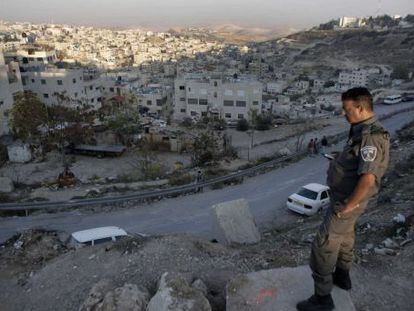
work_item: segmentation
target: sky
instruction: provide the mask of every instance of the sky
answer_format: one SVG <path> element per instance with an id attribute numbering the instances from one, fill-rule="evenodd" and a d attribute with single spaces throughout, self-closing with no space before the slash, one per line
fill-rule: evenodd
<path id="1" fill-rule="evenodd" d="M 341 16 L 366 16 L 382 14 L 398 15 L 414 14 L 414 0 L 298 0 L 152 0 L 0 0 L 0 20 L 57 23 L 114 27 L 123 27 L 140 26 L 158 29 L 173 27 L 200 26 L 213 26 L 227 24 L 234 24 L 242 26 L 270 28 L 276 28 L 289 27 L 299 29 L 307 28 Z"/>

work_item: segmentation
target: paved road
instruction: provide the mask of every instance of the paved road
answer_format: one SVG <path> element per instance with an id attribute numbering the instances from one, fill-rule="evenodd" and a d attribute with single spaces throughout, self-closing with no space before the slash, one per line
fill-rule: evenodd
<path id="1" fill-rule="evenodd" d="M 38 216 L 2 218 L 0 222 L 0 241 L 4 241 L 17 231 L 35 227 L 42 227 L 70 232 L 98 226 L 115 225 L 122 227 L 131 232 L 140 232 L 150 234 L 156 234 L 186 232 L 210 238 L 214 237 L 211 228 L 210 206 L 217 203 L 240 198 L 247 199 L 258 224 L 261 228 L 295 222 L 300 216 L 287 211 L 284 204 L 287 197 L 302 185 L 311 182 L 324 182 L 326 169 L 328 164 L 325 158 L 320 156 L 304 159 L 289 166 L 247 179 L 243 184 L 229 187 L 223 189 L 161 201 L 133 208 L 104 213 L 94 214 L 75 211 L 53 214 L 42 214 Z M 393 133 L 404 124 L 414 120 L 414 111 L 397 115 L 383 122 L 386 127 Z M 332 149 L 340 149 L 338 145 Z"/>

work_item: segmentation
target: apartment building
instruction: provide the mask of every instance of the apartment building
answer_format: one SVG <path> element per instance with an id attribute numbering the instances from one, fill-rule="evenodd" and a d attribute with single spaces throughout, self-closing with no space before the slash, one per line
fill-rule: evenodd
<path id="1" fill-rule="evenodd" d="M 205 116 L 216 116 L 226 120 L 251 119 L 253 109 L 257 114 L 261 114 L 262 96 L 262 84 L 257 80 L 247 76 L 238 78 L 215 75 L 208 76 L 203 75 L 190 74 L 175 80 L 174 107 L 174 119 L 181 120 L 187 117 L 198 118 Z"/>
<path id="2" fill-rule="evenodd" d="M 172 103 L 172 91 L 171 87 L 164 87 L 159 84 L 151 84 L 145 87 L 137 89 L 136 92 L 138 100 L 138 107 L 140 108 L 145 107 L 149 113 L 154 114 L 161 116 L 167 116 L 171 113 Z"/>
<path id="3" fill-rule="evenodd" d="M 58 104 L 56 94 L 63 94 L 70 99 L 65 103 L 72 107 L 86 106 L 93 110 L 98 110 L 101 106 L 101 89 L 99 75 L 97 71 L 84 68 L 75 67 L 61 68 L 56 65 L 57 58 L 54 50 L 46 47 L 28 46 L 28 47 L 7 53 L 6 58 L 11 61 L 17 61 L 21 69 L 21 78 L 24 90 L 30 91 L 38 95 L 39 99 L 43 101 L 46 105 Z"/>
<path id="4" fill-rule="evenodd" d="M 0 51 L 0 136 L 6 134 L 10 132 L 9 124 L 10 112 L 14 102 L 14 98 L 18 92 L 23 91 L 18 63 L 14 62 L 6 63 L 1 50 Z"/>
<path id="5" fill-rule="evenodd" d="M 367 70 L 361 69 L 356 69 L 358 70 L 348 71 L 344 71 L 339 74 L 338 83 L 342 86 L 355 87 L 360 86 L 364 87 L 367 85 L 368 79 L 368 74 Z"/>

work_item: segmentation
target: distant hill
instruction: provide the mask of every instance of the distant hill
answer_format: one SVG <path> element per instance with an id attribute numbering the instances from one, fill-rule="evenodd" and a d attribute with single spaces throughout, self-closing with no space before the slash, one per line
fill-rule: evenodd
<path id="1" fill-rule="evenodd" d="M 250 27 L 244 27 L 232 24 L 226 24 L 224 25 L 219 25 L 212 28 L 215 32 L 214 33 L 215 36 L 229 43 L 234 43 L 239 44 L 251 42 L 261 42 L 279 38 L 288 35 L 298 30 L 287 27 L 275 29 L 266 28 Z"/>

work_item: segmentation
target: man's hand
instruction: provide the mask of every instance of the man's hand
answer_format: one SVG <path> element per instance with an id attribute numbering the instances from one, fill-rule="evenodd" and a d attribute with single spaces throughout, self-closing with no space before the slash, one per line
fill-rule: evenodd
<path id="1" fill-rule="evenodd" d="M 368 195 L 375 184 L 375 175 L 368 173 L 362 175 L 354 191 L 348 199 L 347 199 L 345 204 L 339 202 L 335 203 L 335 212 L 338 217 L 345 216 L 356 208 L 358 208 L 360 203 L 367 199 Z"/>

